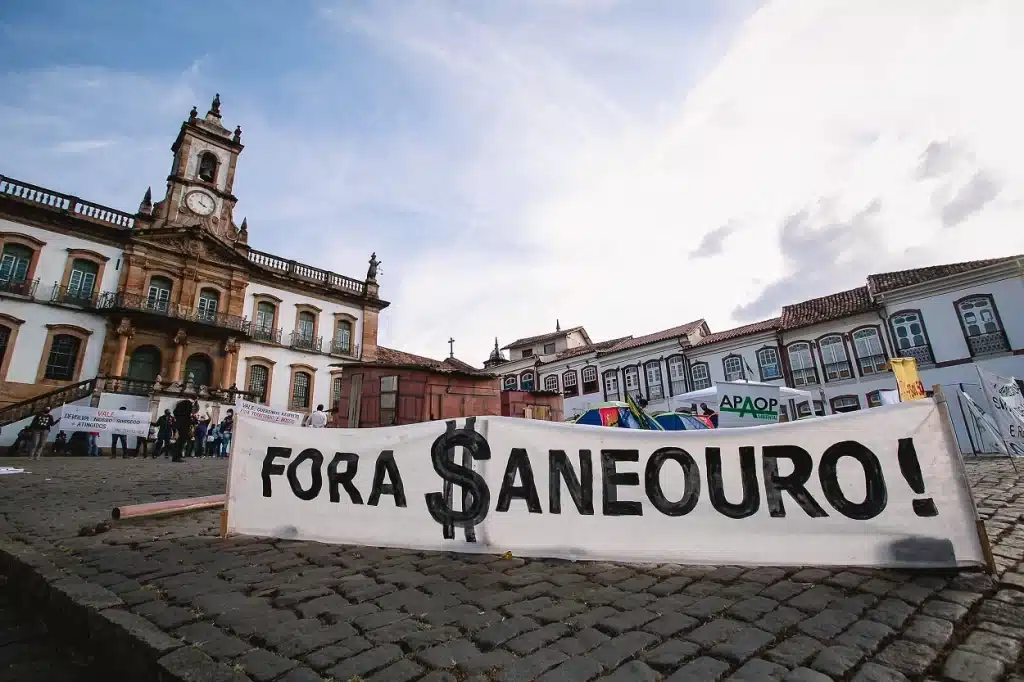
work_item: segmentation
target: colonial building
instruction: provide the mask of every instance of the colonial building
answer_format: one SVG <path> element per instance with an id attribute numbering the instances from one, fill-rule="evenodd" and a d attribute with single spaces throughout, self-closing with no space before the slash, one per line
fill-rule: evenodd
<path id="1" fill-rule="evenodd" d="M 784 306 L 780 316 L 712 334 L 702 319 L 641 337 L 586 344 L 535 361 L 527 370 L 513 360 L 492 369 L 502 374 L 504 387 L 521 381 L 524 371 L 534 372 L 544 388 L 556 388 L 564 393 L 566 416 L 578 415 L 597 402 L 622 399 L 626 391 L 649 399 L 649 410 L 672 410 L 685 406 L 676 396 L 724 381 L 743 379 L 767 382 L 813 391 L 820 397 L 811 404 L 786 404 L 787 415 L 829 414 L 879 406 L 879 390 L 896 388 L 888 360 L 894 357 L 915 357 L 925 386 L 945 385 L 952 396 L 963 390 L 980 402 L 977 365 L 1004 376 L 1024 377 L 1024 318 L 1014 313 L 1024 305 L 1024 255 L 868 275 L 865 286 Z M 964 417 L 957 401 L 950 404 L 962 450 L 977 450 L 982 437 L 970 419 Z"/>
<path id="2" fill-rule="evenodd" d="M 251 247 L 248 221 L 235 219 L 234 178 L 243 147 L 241 129 L 224 127 L 219 94 L 203 118 L 194 107 L 173 141 L 165 192 L 156 202 L 148 189 L 135 213 L 109 207 L 0 175 L 0 425 L 12 424 L 42 407 L 99 395 L 102 406 L 141 405 L 140 396 L 187 393 L 213 402 L 232 403 L 238 390 L 273 407 L 303 411 L 336 401 L 340 390 L 339 361 L 374 360 L 377 355 L 378 314 L 389 303 L 379 298 L 375 254 L 364 279 L 359 279 L 278 257 Z M 8 445 L 18 430 L 4 426 L 0 444 Z"/>

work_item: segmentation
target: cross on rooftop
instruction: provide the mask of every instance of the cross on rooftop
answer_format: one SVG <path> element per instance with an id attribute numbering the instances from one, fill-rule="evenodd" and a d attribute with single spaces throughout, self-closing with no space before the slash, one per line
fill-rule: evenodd
<path id="1" fill-rule="evenodd" d="M 454 358 L 454 345 L 455 339 L 451 337 L 450 337 L 448 341 L 450 348 L 450 358 Z"/>

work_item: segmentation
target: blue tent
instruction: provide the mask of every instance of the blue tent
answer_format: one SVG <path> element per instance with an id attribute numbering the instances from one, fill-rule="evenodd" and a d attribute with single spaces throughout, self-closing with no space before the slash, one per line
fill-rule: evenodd
<path id="1" fill-rule="evenodd" d="M 652 417 L 667 431 L 698 430 L 707 430 L 708 426 L 699 419 L 691 415 L 672 412 L 657 413 Z"/>
<path id="2" fill-rule="evenodd" d="M 657 421 L 645 413 L 641 412 L 646 421 L 646 426 L 640 424 L 639 420 L 626 402 L 614 401 L 600 404 L 590 409 L 572 423 L 587 425 L 637 429 L 658 430 L 664 430 Z"/>

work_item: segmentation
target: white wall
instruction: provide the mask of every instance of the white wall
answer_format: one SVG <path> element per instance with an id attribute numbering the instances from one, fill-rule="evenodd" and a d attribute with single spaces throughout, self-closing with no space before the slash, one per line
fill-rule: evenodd
<path id="1" fill-rule="evenodd" d="M 269 406 L 286 410 L 290 399 L 289 390 L 292 364 L 304 364 L 316 368 L 311 408 L 319 404 L 329 407 L 331 403 L 331 365 L 343 361 L 338 357 L 326 354 L 333 338 L 336 313 L 346 313 L 356 318 L 353 324 L 352 343 L 361 345 L 363 319 L 361 309 L 355 306 L 298 294 L 256 282 L 251 282 L 247 288 L 244 315 L 254 322 L 254 296 L 264 294 L 279 298 L 277 324 L 282 330 L 281 345 L 252 341 L 241 344 L 235 383 L 240 388 L 246 388 L 247 357 L 264 357 L 274 362 Z M 317 335 L 323 337 L 323 353 L 317 353 L 288 349 L 289 336 L 296 328 L 297 304 L 310 304 L 320 309 Z"/>
<path id="2" fill-rule="evenodd" d="M 0 311 L 26 321 L 20 326 L 5 381 L 34 384 L 42 358 L 48 331 L 46 324 L 68 324 L 78 326 L 92 331 L 85 346 L 84 355 L 78 380 L 90 379 L 98 374 L 102 349 L 107 328 L 105 317 L 61 306 L 53 306 L 7 298 L 0 298 Z"/>

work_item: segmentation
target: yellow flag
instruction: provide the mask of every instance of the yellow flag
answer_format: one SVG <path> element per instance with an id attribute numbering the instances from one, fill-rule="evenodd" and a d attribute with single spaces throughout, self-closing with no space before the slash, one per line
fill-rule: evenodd
<path id="1" fill-rule="evenodd" d="M 895 358 L 890 361 L 896 380 L 901 401 L 905 401 L 921 399 L 926 397 L 925 390 L 919 376 L 915 358 Z"/>

